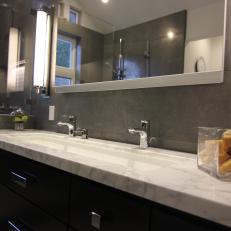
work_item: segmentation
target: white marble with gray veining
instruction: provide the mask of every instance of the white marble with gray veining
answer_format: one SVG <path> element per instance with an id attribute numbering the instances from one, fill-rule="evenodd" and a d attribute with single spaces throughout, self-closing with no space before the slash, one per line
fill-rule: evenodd
<path id="1" fill-rule="evenodd" d="M 6 150 L 28 158 L 89 179 L 141 197 L 209 220 L 231 227 L 231 182 L 224 182 L 214 178 L 197 169 L 196 155 L 152 148 L 145 150 L 139 150 L 136 145 L 126 144 L 94 139 L 85 140 L 70 137 L 60 134 L 42 131 L 30 130 L 22 132 L 7 130 L 0 130 L 0 149 Z"/>

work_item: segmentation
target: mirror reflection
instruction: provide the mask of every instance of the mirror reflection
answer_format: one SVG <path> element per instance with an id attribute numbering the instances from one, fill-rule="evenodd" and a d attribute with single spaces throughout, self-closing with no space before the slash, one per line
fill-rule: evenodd
<path id="1" fill-rule="evenodd" d="M 50 75 L 50 51 L 52 47 L 52 43 L 53 35 L 51 30 L 53 26 L 53 18 L 54 0 L 48 0 L 38 1 L 36 0 L 0 0 L 0 11 L 1 19 L 3 22 L 0 29 L 0 49 L 1 53 L 0 60 L 0 93 L 13 94 L 17 92 L 25 93 L 26 92 L 30 92 L 32 88 L 31 79 L 34 87 L 42 88 L 41 87 L 47 88 Z M 46 63 L 46 67 L 44 67 L 43 63 Z M 44 75 L 46 75 L 46 81 L 45 79 Z"/>
<path id="2" fill-rule="evenodd" d="M 56 78 L 55 82 L 56 86 L 118 80 L 123 80 L 150 77 L 188 73 L 222 70 L 223 66 L 224 32 L 224 0 L 191 0 L 183 2 L 179 0 L 150 1 L 146 0 L 141 2 L 137 0 L 110 0 L 105 3 L 100 0 L 92 2 L 91 0 L 65 0 L 59 5 L 58 16 L 58 32 L 56 62 Z M 213 22 L 211 24 L 211 14 Z"/>
<path id="3" fill-rule="evenodd" d="M 0 28 L 0 48 L 1 52 L 0 61 L 0 84 L 1 88 L 0 91 L 1 93 L 22 92 L 24 91 L 25 71 L 26 60 L 25 59 L 25 29 L 24 27 L 25 23 L 25 19 L 24 15 L 28 9 L 26 6 L 23 11 L 11 1 L 8 2 L 0 2 L 0 14 L 2 19 L 4 23 Z"/>

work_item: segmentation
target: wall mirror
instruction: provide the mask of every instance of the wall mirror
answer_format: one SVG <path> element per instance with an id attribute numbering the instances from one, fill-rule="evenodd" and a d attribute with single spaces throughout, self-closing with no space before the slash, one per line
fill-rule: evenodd
<path id="1" fill-rule="evenodd" d="M 0 30 L 0 49 L 1 53 L 0 60 L 0 90 L 1 94 L 5 93 L 20 92 L 24 92 L 25 72 L 26 61 L 25 58 L 26 54 L 25 49 L 26 46 L 25 41 L 25 15 L 30 14 L 30 8 L 29 1 L 1 1 L 0 4 L 1 25 Z"/>
<path id="2" fill-rule="evenodd" d="M 36 63 L 36 46 L 41 53 L 43 51 L 41 45 L 39 46 L 36 42 L 36 37 L 38 41 L 44 41 L 44 35 L 46 33 L 37 33 L 39 29 L 38 25 L 44 29 L 44 25 L 40 21 L 41 16 L 38 16 L 38 12 L 43 12 L 43 17 L 52 13 L 51 10 L 54 5 L 55 1 L 51 0 L 0 0 L 0 13 L 1 17 L 0 28 L 0 54 L 1 52 L 0 61 L 0 98 L 1 102 L 0 109 L 0 114 L 8 110 L 10 106 L 25 106 L 26 100 L 31 98 L 32 90 L 34 86 L 43 86 L 49 90 L 48 83 L 40 85 L 39 80 L 43 78 L 44 72 L 40 61 Z M 46 49 L 51 50 L 50 43 Z M 38 60 L 45 60 L 38 56 Z M 52 28 L 52 21 L 50 24 L 50 28 Z M 50 74 L 47 72 L 48 80 Z M 46 54 L 49 60 L 50 55 Z M 49 65 L 46 70 L 50 70 Z M 39 73 L 38 69 L 43 71 Z M 42 37 L 36 36 L 38 35 L 43 36 Z M 35 69 L 37 65 L 39 68 Z"/>
<path id="3" fill-rule="evenodd" d="M 226 9 L 226 0 L 190 0 L 186 1 L 176 0 L 146 0 L 142 1 L 136 0 L 108 0 L 106 4 L 100 0 L 65 0 L 59 5 L 58 14 L 58 35 L 57 43 L 55 85 L 58 93 L 72 92 L 125 89 L 135 88 L 169 86 L 199 84 L 218 83 L 223 81 Z"/>

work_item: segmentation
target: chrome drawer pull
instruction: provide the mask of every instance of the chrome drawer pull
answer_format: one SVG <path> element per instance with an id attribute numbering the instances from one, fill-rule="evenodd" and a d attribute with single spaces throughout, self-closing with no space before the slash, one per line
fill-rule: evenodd
<path id="1" fill-rule="evenodd" d="M 98 214 L 94 212 L 91 212 L 91 225 L 95 228 L 99 230 L 101 229 L 101 215 Z"/>
<path id="2" fill-rule="evenodd" d="M 7 221 L 8 225 L 8 231 L 34 231 L 26 225 L 21 221 L 16 219 L 17 220 L 12 219 L 14 220 L 9 220 Z"/>
<path id="3" fill-rule="evenodd" d="M 13 222 L 9 220 L 8 223 L 8 231 L 23 231 L 17 227 Z"/>
<path id="4" fill-rule="evenodd" d="M 18 185 L 24 188 L 28 187 L 27 186 L 27 182 L 28 182 L 27 178 L 20 175 L 12 171 L 11 172 L 11 178 L 12 182 L 13 182 Z"/>

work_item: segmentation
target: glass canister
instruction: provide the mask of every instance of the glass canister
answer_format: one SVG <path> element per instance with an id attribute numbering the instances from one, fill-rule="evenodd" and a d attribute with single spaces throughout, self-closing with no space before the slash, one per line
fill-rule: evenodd
<path id="1" fill-rule="evenodd" d="M 216 128 L 200 127 L 198 137 L 198 167 L 201 169 L 218 178 L 231 178 L 231 129 Z"/>

